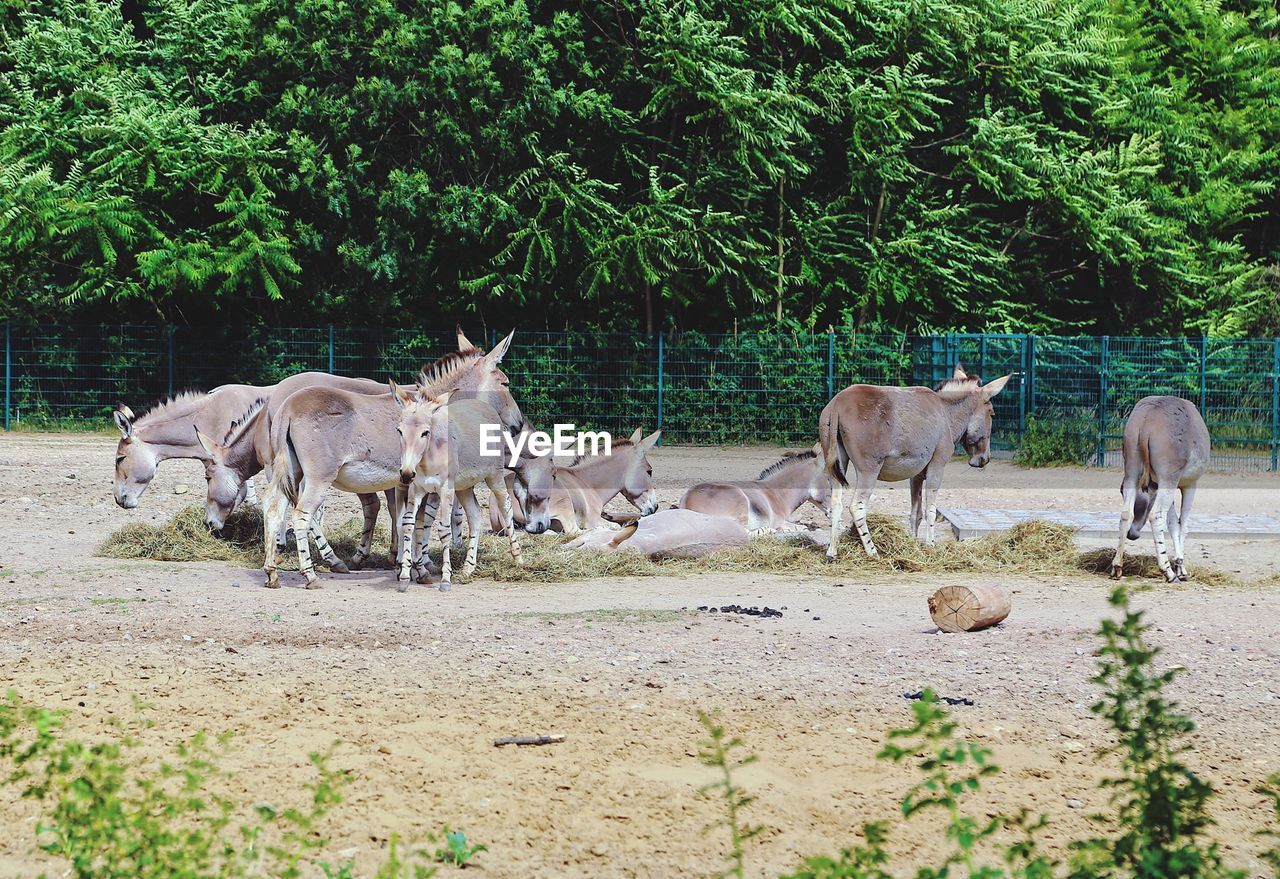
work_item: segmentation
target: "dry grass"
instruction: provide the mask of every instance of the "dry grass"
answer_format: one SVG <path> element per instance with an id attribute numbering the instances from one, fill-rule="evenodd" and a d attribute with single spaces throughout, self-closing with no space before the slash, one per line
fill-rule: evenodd
<path id="1" fill-rule="evenodd" d="M 523 566 L 513 566 L 507 540 L 490 535 L 483 536 L 476 578 L 504 582 L 559 582 L 632 576 L 673 576 L 707 573 L 769 573 L 822 576 L 891 575 L 898 572 L 944 574 L 982 573 L 1011 575 L 1062 576 L 1084 573 L 1106 576 L 1113 552 L 1105 549 L 1082 553 L 1074 545 L 1072 528 L 1041 521 L 1022 522 L 1008 531 L 961 542 L 944 541 L 930 548 L 913 538 L 897 518 L 874 513 L 867 519 L 881 556 L 869 558 L 854 537 L 846 536 L 835 564 L 826 564 L 822 547 L 767 538 L 697 559 L 655 561 L 633 552 L 607 553 L 563 550 L 564 538 L 522 536 Z M 262 513 L 255 507 L 244 508 L 231 515 L 221 536 L 213 536 L 204 526 L 202 509 L 191 505 L 162 527 L 141 524 L 127 525 L 110 535 L 98 549 L 98 555 L 115 558 L 173 561 L 226 561 L 250 567 L 262 566 Z M 339 557 L 350 559 L 360 536 L 361 520 L 353 519 L 325 530 Z M 1125 572 L 1134 578 L 1163 580 L 1153 556 L 1127 555 Z M 389 534 L 381 525 L 375 533 L 374 554 L 365 567 L 389 569 Z M 1228 573 L 1198 565 L 1193 572 L 1196 583 L 1215 586 L 1240 583 Z M 291 546 L 279 559 L 281 569 L 296 569 L 296 555 Z"/>

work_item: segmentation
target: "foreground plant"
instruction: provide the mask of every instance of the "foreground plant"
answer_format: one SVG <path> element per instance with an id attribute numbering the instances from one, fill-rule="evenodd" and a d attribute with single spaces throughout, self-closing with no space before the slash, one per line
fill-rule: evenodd
<path id="1" fill-rule="evenodd" d="M 1100 624 L 1099 669 L 1094 679 L 1105 691 L 1092 710 L 1107 721 L 1117 737 L 1107 752 L 1119 759 L 1120 774 L 1103 782 L 1112 792 L 1113 814 L 1094 817 L 1106 832 L 1070 844 L 1072 859 L 1066 866 L 1040 853 L 1036 839 L 1047 819 L 1026 813 L 978 818 L 966 811 L 965 804 L 997 770 L 988 749 L 956 737 L 956 725 L 929 689 L 912 705 L 913 725 L 891 731 L 879 759 L 917 764 L 923 778 L 905 794 L 900 810 L 907 821 L 925 814 L 941 815 L 946 851 L 937 865 L 914 868 L 915 879 L 1054 879 L 1243 879 L 1245 872 L 1224 866 L 1220 844 L 1207 834 L 1212 825 L 1207 809 L 1215 791 L 1182 762 L 1194 724 L 1164 694 L 1177 672 L 1154 670 L 1159 649 L 1146 644 L 1149 627 L 1130 605 L 1128 591 L 1121 586 L 1109 598 L 1120 617 Z M 865 823 L 861 841 L 833 856 L 807 857 L 801 869 L 782 879 L 890 879 L 903 873 L 890 867 L 888 822 Z M 701 755 L 703 764 L 721 769 L 722 779 L 711 787 L 725 798 L 725 817 L 719 824 L 731 828 L 730 870 L 719 875 L 743 876 L 742 810 L 753 801 L 733 780 L 733 771 L 755 758 L 729 758 L 743 744 L 703 717 L 712 739 Z M 1280 820 L 1280 774 L 1275 774 L 1256 789 L 1271 801 L 1276 818 Z M 1280 833 L 1268 828 L 1259 833 L 1278 842 L 1264 857 L 1280 879 Z"/>

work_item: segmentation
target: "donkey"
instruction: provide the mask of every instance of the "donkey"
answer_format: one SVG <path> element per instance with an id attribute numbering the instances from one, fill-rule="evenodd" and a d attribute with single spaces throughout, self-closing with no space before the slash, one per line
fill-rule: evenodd
<path id="1" fill-rule="evenodd" d="M 789 520 L 804 503 L 813 503 L 825 512 L 830 510 L 831 485 L 826 473 L 820 445 L 816 444 L 812 449 L 788 456 L 761 472 L 758 478 L 752 481 L 710 482 L 700 483 L 687 490 L 677 503 L 676 507 L 734 519 L 755 536 L 780 529 L 791 530 L 798 527 Z"/>
<path id="2" fill-rule="evenodd" d="M 489 487 L 495 503 L 499 506 L 515 564 L 523 564 L 519 542 L 513 522 L 511 500 L 506 488 L 503 453 L 486 454 L 482 440 L 484 427 L 500 423 L 500 415 L 489 403 L 475 399 L 450 402 L 453 392 L 433 393 L 434 385 L 411 392 L 391 384 L 392 395 L 401 411 L 397 431 L 400 435 L 400 483 L 406 487 L 407 499 L 401 514 L 401 547 L 398 591 L 403 592 L 408 588 L 414 522 L 419 506 L 430 492 L 439 494 L 439 510 L 451 509 L 455 496 L 460 500 L 466 515 L 470 542 L 461 575 L 468 578 L 476 568 L 482 517 L 474 490 L 482 481 Z M 445 538 L 439 591 L 451 589 L 452 567 L 450 541 Z M 420 556 L 425 560 L 433 526 L 425 523 L 421 539 Z"/>
<path id="3" fill-rule="evenodd" d="M 733 518 L 708 514 L 681 508 L 671 508 L 642 518 L 618 530 L 599 528 L 585 532 L 564 545 L 565 549 L 585 549 L 606 552 L 635 551 L 653 559 L 672 558 L 694 558 L 719 550 L 747 545 L 750 539 L 747 529 Z"/>
<path id="4" fill-rule="evenodd" d="M 277 588 L 275 535 L 292 503 L 295 533 L 309 522 L 329 486 L 357 493 L 382 492 L 400 486 L 400 443 L 395 431 L 400 419 L 400 407 L 391 394 L 370 395 L 318 387 L 301 389 L 290 396 L 271 419 L 272 479 L 264 502 L 266 587 Z M 521 411 L 507 388 L 508 378 L 498 365 L 512 342 L 510 335 L 487 354 L 477 349 L 444 355 L 420 375 L 420 389 L 436 394 L 458 387 L 457 397 L 478 397 L 492 401 L 506 430 L 519 431 L 525 423 Z M 319 587 L 306 541 L 298 541 L 299 565 L 310 589 Z M 397 525 L 393 530 L 393 551 L 398 555 L 401 541 Z M 401 513 L 397 502 L 393 511 L 397 524 Z M 371 526 L 366 512 L 366 530 Z"/>
<path id="5" fill-rule="evenodd" d="M 228 516 L 242 501 L 252 477 L 263 470 L 270 459 L 269 424 L 266 399 L 260 399 L 239 419 L 235 422 L 220 442 L 197 430 L 197 438 L 209 457 L 205 462 L 207 487 L 205 521 L 211 531 L 220 532 Z M 376 494 L 359 494 L 365 521 L 362 539 L 352 563 L 358 567 L 370 554 L 372 537 L 380 504 Z M 334 573 L 349 573 L 349 567 L 336 555 L 322 530 L 322 505 L 309 524 L 309 532 L 326 563 Z M 389 512 L 395 511 L 395 491 L 386 491 Z M 277 547 L 283 542 L 277 537 Z"/>
<path id="6" fill-rule="evenodd" d="M 195 430 L 214 437 L 225 435 L 234 421 L 258 399 L 269 400 L 270 415 L 297 389 L 322 385 L 363 393 L 383 393 L 384 385 L 365 379 L 354 379 L 317 372 L 303 372 L 270 386 L 224 385 L 206 393 L 183 392 L 157 405 L 139 417 L 122 402 L 112 415 L 121 433 L 115 460 L 114 497 L 120 507 L 133 509 L 153 478 L 159 462 L 173 458 L 192 458 L 208 461 L 207 452 L 195 436 Z M 246 488 L 247 499 L 253 501 L 251 482 Z"/>
<path id="7" fill-rule="evenodd" d="M 1123 464 L 1122 507 L 1118 545 L 1111 567 L 1111 579 L 1122 578 L 1125 539 L 1137 540 L 1147 519 L 1151 517 L 1158 564 L 1168 583 L 1189 578 L 1185 563 L 1184 542 L 1198 480 L 1208 468 L 1211 451 L 1210 435 L 1200 412 L 1187 400 L 1171 396 L 1149 396 L 1138 401 L 1127 421 L 1122 442 Z M 1182 493 L 1179 515 L 1172 515 L 1175 489 Z M 1172 536 L 1174 560 L 1169 560 L 1166 543 L 1166 532 Z"/>
<path id="8" fill-rule="evenodd" d="M 604 507 L 620 492 L 644 517 L 656 511 L 658 501 L 647 453 L 653 448 L 661 434 L 661 429 L 643 438 L 638 427 L 629 438 L 612 443 L 608 455 L 580 456 L 568 465 L 558 466 L 551 455 L 523 457 L 507 476 L 506 485 L 515 500 L 514 521 L 532 535 L 556 529 L 570 536 L 602 526 L 605 520 Z M 497 510 L 490 508 L 491 526 L 496 533 L 503 533 Z"/>
<path id="9" fill-rule="evenodd" d="M 1007 375 L 983 386 L 977 376 L 968 376 L 958 363 L 951 378 L 938 391 L 923 387 L 903 388 L 853 384 L 836 395 L 822 411 L 818 425 L 825 469 L 832 485 L 831 510 L 831 535 L 826 554 L 829 562 L 836 557 L 848 468 L 852 463 L 855 479 L 854 522 L 866 552 L 872 557 L 878 554 L 866 523 L 867 505 L 877 480 L 896 481 L 910 479 L 912 503 L 911 522 L 913 536 L 919 538 L 922 520 L 925 526 L 924 543 L 935 543 L 936 498 L 946 464 L 954 454 L 956 443 L 964 445 L 971 467 L 984 468 L 990 459 L 990 437 L 993 414 L 991 399 L 1003 390 L 1012 376 Z"/>

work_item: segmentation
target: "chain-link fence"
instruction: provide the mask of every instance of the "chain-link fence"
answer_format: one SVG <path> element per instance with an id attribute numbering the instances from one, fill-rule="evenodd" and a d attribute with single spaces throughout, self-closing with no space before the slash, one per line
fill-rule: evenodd
<path id="1" fill-rule="evenodd" d="M 582 428 L 629 433 L 632 429 L 662 427 L 666 443 L 724 444 L 750 442 L 805 444 L 815 441 L 817 414 L 834 393 L 851 383 L 934 385 L 949 376 L 958 361 L 987 380 L 1011 372 L 1015 378 L 995 401 L 994 447 L 1014 447 L 1034 418 L 1066 426 L 1089 442 L 1093 462 L 1117 465 L 1121 433 L 1131 405 L 1148 394 L 1174 394 L 1198 404 L 1215 439 L 1214 467 L 1232 470 L 1277 470 L 1280 460 L 1280 340 L 1182 339 L 1126 337 L 1054 337 L 1008 334 L 915 336 L 830 333 L 811 335 L 760 333 L 709 335 L 692 332 L 654 337 L 588 332 L 518 332 L 504 363 L 522 407 L 533 423 L 572 422 Z M 412 381 L 419 367 L 454 347 L 453 332 L 324 327 L 195 330 L 161 325 L 53 326 L 12 323 L 5 326 L 5 427 L 65 429 L 101 428 L 118 400 L 140 412 L 151 402 L 185 389 L 206 389 L 228 382 L 269 385 L 292 373 L 309 370 Z M 491 347 L 499 334 L 488 332 L 470 337 Z"/>

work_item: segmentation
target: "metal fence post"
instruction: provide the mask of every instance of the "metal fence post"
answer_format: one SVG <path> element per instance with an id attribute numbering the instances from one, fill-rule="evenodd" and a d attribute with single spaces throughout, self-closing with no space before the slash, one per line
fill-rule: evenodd
<path id="1" fill-rule="evenodd" d="M 827 393 L 826 397 L 829 402 L 834 396 L 834 361 L 835 335 L 833 331 L 829 330 L 827 336 L 827 366 L 826 385 Z"/>
<path id="2" fill-rule="evenodd" d="M 1036 337 L 1032 334 L 1027 334 L 1026 345 L 1027 402 L 1026 407 L 1029 415 L 1036 415 Z"/>
<path id="3" fill-rule="evenodd" d="M 1021 338 L 1020 353 L 1019 414 L 1019 434 L 1025 434 L 1026 428 L 1027 406 L 1027 396 L 1029 389 L 1029 382 L 1027 370 L 1028 338 L 1024 333 Z"/>
<path id="4" fill-rule="evenodd" d="M 1203 417 L 1206 408 L 1207 388 L 1206 374 L 1207 354 L 1207 336 L 1202 335 L 1200 339 L 1199 387 L 1199 408 Z"/>
<path id="5" fill-rule="evenodd" d="M 167 396 L 172 398 L 174 391 L 175 366 L 174 357 L 174 348 L 175 328 L 173 324 L 167 324 Z"/>
<path id="6" fill-rule="evenodd" d="M 660 431 L 663 426 L 663 407 L 664 385 L 663 377 L 664 369 L 664 347 L 663 334 L 659 331 L 657 341 L 657 427 Z M 659 446 L 662 442 L 662 438 L 660 434 L 658 441 Z"/>
<path id="7" fill-rule="evenodd" d="M 1271 471 L 1280 470 L 1280 338 L 1276 338 L 1274 342 L 1272 380 L 1273 387 L 1272 400 L 1272 428 Z"/>
<path id="8" fill-rule="evenodd" d="M 1109 358 L 1109 336 L 1102 336 L 1101 341 L 1101 358 L 1099 374 L 1100 381 L 1099 398 L 1097 449 L 1097 466 L 1105 466 L 1106 415 L 1107 411 Z"/>
<path id="9" fill-rule="evenodd" d="M 989 378 L 987 375 L 986 363 L 987 357 L 987 335 L 984 331 L 980 338 L 980 359 L 978 371 L 979 375 L 985 378 Z"/>
<path id="10" fill-rule="evenodd" d="M 6 320 L 5 325 L 5 402 L 4 423 L 6 431 L 10 430 L 11 394 L 11 320 Z"/>
<path id="11" fill-rule="evenodd" d="M 334 374 L 335 355 L 334 342 L 334 328 L 333 324 L 328 324 L 328 367 L 327 371 L 331 374 Z"/>

